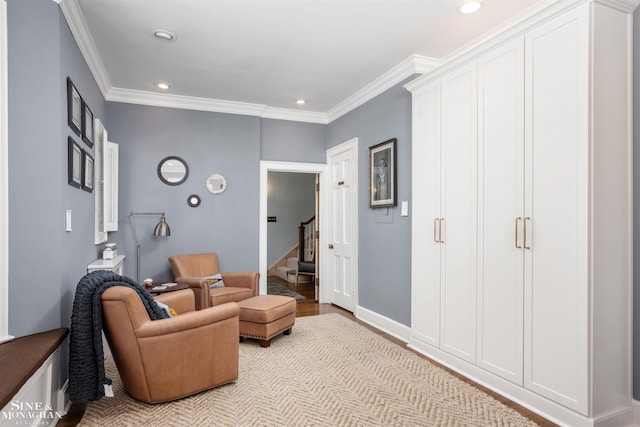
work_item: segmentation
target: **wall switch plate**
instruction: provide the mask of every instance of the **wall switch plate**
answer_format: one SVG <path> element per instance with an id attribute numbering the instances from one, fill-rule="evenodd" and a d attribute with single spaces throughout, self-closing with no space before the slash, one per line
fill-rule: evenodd
<path id="1" fill-rule="evenodd" d="M 408 216 L 408 201 L 402 201 L 401 204 L 401 216 Z"/>
<path id="2" fill-rule="evenodd" d="M 68 209 L 65 212 L 65 231 L 69 232 L 72 231 L 72 210 Z"/>

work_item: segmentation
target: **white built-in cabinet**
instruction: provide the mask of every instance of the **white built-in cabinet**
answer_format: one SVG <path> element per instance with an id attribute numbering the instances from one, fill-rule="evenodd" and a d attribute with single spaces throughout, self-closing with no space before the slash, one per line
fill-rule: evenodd
<path id="1" fill-rule="evenodd" d="M 413 96 L 413 171 L 412 318 L 410 346 L 564 425 L 622 425 L 631 420 L 631 182 L 631 11 L 605 1 L 566 1 L 521 23 L 510 34 L 503 34 L 407 85 Z"/>
<path id="2" fill-rule="evenodd" d="M 441 155 L 440 216 L 437 220 L 437 233 L 440 249 L 440 276 L 441 306 L 440 341 L 443 349 L 466 360 L 475 360 L 475 335 L 472 331 L 475 326 L 476 302 L 475 272 L 476 258 L 476 246 L 469 244 L 469 236 L 475 236 L 477 226 L 475 210 L 477 196 L 476 186 L 477 168 L 476 119 L 477 115 L 476 92 L 476 68 L 474 63 L 458 69 L 441 79 L 441 136 L 440 145 Z M 459 268 L 462 264 L 466 268 Z"/>
<path id="3" fill-rule="evenodd" d="M 518 38 L 478 59 L 478 155 L 479 173 L 477 177 L 478 195 L 478 226 L 477 243 L 479 256 L 477 274 L 477 326 L 474 330 L 477 334 L 477 364 L 487 370 L 518 384 L 523 384 L 523 327 L 524 257 L 531 252 L 523 247 L 531 242 L 524 242 L 525 210 L 524 83 L 524 42 L 522 38 Z M 525 220 L 530 228 L 530 219 Z"/>

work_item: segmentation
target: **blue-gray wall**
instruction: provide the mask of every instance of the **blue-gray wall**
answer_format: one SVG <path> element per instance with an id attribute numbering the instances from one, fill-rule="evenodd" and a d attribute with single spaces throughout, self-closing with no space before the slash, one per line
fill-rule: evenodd
<path id="1" fill-rule="evenodd" d="M 75 140 L 93 156 L 93 150 L 76 137 L 67 125 L 66 77 L 70 76 L 96 117 L 103 117 L 104 100 L 72 36 L 58 5 L 50 0 L 8 0 L 8 60 L 9 212 L 9 333 L 18 336 L 69 326 L 74 295 L 77 282 L 86 272 L 86 265 L 98 257 L 97 251 L 93 244 L 94 195 L 67 185 L 67 137 L 73 134 Z M 72 209 L 73 232 L 64 232 L 64 209 Z M 66 380 L 67 347 L 62 345 L 61 381 Z"/>
<path id="2" fill-rule="evenodd" d="M 171 236 L 166 238 L 153 237 L 152 232 L 160 217 L 134 217 L 142 248 L 141 278 L 152 277 L 156 282 L 174 279 L 167 259 L 170 255 L 204 252 L 218 252 L 222 271 L 258 270 L 258 236 L 260 136 L 260 119 L 256 117 L 107 102 L 107 110 L 109 140 L 119 144 L 120 177 L 119 196 L 119 231 L 109 235 L 109 240 L 118 243 L 118 252 L 126 255 L 125 274 L 135 278 L 135 242 L 128 216 L 128 212 L 165 212 L 167 221 L 171 228 Z M 180 186 L 168 186 L 160 181 L 156 172 L 159 161 L 170 154 L 184 158 L 189 167 L 189 178 Z M 214 173 L 221 173 L 227 180 L 226 191 L 218 195 L 210 194 L 205 187 L 205 178 Z M 202 201 L 200 207 L 192 208 L 187 203 L 187 197 L 192 194 L 198 194 Z"/>
<path id="3" fill-rule="evenodd" d="M 326 125 L 279 120 L 263 119 L 261 126 L 261 160 L 270 161 L 279 161 L 313 163 L 326 163 L 325 141 Z"/>
<path id="4" fill-rule="evenodd" d="M 400 217 L 400 201 L 411 201 L 411 94 L 399 84 L 330 124 L 327 129 L 327 149 L 358 136 L 358 181 L 359 195 L 358 206 L 359 236 L 359 274 L 358 281 L 359 289 L 358 302 L 360 306 L 408 326 L 411 320 L 411 216 Z M 368 147 L 392 138 L 397 138 L 397 207 L 372 209 L 368 207 Z"/>
<path id="5" fill-rule="evenodd" d="M 66 102 L 66 77 L 70 76 L 96 116 L 102 117 L 104 101 L 73 39 L 58 5 L 50 0 L 8 0 L 9 162 L 9 267 L 9 333 L 19 336 L 69 325 L 73 295 L 78 280 L 86 272 L 86 265 L 98 256 L 93 243 L 93 217 L 94 207 L 92 194 L 67 185 L 67 137 L 72 134 L 78 143 L 93 155 L 93 150 L 76 137 L 67 125 Z M 73 213 L 73 232 L 64 232 L 64 209 L 71 209 Z"/>
<path id="6" fill-rule="evenodd" d="M 267 217 L 276 216 L 276 222 L 269 222 L 267 228 L 267 267 L 271 266 L 290 251 L 298 242 L 298 228 L 301 222 L 309 220 L 315 213 L 315 174 L 282 172 L 268 172 L 268 187 Z"/>

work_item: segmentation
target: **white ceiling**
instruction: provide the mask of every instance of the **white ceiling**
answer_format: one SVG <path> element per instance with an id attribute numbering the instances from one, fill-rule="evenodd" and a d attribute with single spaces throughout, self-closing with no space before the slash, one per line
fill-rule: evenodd
<path id="1" fill-rule="evenodd" d="M 484 0 L 483 8 L 475 15 L 460 15 L 456 9 L 463 0 L 79 0 L 61 0 L 61 7 L 84 56 L 107 100 L 240 113 L 315 122 L 328 122 L 416 72 L 423 73 L 472 44 L 505 26 L 522 19 L 554 0 Z M 171 42 L 156 39 L 152 34 L 159 29 L 171 31 L 178 38 Z M 156 81 L 170 81 L 171 87 L 166 93 L 154 87 Z M 307 105 L 299 106 L 294 103 L 299 98 L 307 99 Z"/>

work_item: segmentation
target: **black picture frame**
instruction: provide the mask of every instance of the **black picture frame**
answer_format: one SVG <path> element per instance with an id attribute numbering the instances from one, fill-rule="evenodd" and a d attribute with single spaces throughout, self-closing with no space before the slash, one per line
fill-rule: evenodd
<path id="1" fill-rule="evenodd" d="M 81 135 L 82 119 L 82 99 L 78 91 L 69 76 L 67 79 L 67 93 L 68 115 L 68 124 L 75 134 L 79 136 Z"/>
<path id="2" fill-rule="evenodd" d="M 72 138 L 73 137 L 68 137 L 68 184 L 79 189 L 82 185 L 82 177 L 83 151 L 79 144 L 76 143 Z"/>
<path id="3" fill-rule="evenodd" d="M 82 139 L 89 147 L 93 147 L 94 142 L 93 141 L 93 114 L 89 107 L 83 99 L 82 102 Z"/>
<path id="4" fill-rule="evenodd" d="M 85 150 L 83 150 L 82 173 L 82 189 L 90 193 L 93 191 L 94 185 L 94 178 L 95 174 L 94 163 L 94 158 Z"/>
<path id="5" fill-rule="evenodd" d="M 397 205 L 396 160 L 397 140 L 394 138 L 370 147 L 369 148 L 369 207 L 373 208 L 392 207 Z"/>

